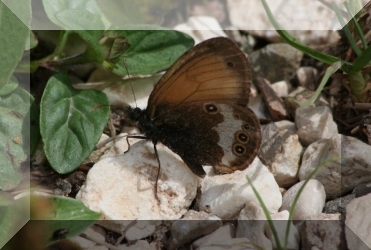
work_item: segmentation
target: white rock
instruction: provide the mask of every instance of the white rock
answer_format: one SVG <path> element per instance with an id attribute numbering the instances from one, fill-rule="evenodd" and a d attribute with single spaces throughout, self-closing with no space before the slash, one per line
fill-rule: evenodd
<path id="1" fill-rule="evenodd" d="M 263 127 L 262 132 L 262 141 L 263 141 L 259 155 L 259 156 L 273 174 L 277 183 L 281 187 L 288 187 L 296 183 L 298 180 L 297 174 L 299 169 L 299 164 L 302 151 L 303 148 L 299 141 L 297 134 L 293 134 L 292 132 L 285 129 L 278 129 L 275 123 L 271 123 Z"/>
<path id="2" fill-rule="evenodd" d="M 253 110 L 253 111 L 255 114 L 259 119 L 260 120 L 272 120 L 267 108 L 263 101 L 262 96 L 263 95 L 259 94 L 250 98 L 249 101 L 248 107 Z"/>
<path id="3" fill-rule="evenodd" d="M 299 221 L 295 221 L 295 225 L 300 232 L 301 240 L 301 245 L 303 250 L 320 249 L 345 249 L 346 244 L 344 234 L 344 224 L 341 218 L 341 214 L 325 214 L 323 213 L 318 215 L 306 218 L 305 220 Z"/>
<path id="4" fill-rule="evenodd" d="M 257 248 L 254 248 L 251 244 L 250 240 L 246 238 L 233 238 L 235 239 L 231 239 L 218 244 L 212 245 L 201 246 L 197 249 L 200 250 L 254 250 Z"/>
<path id="5" fill-rule="evenodd" d="M 296 127 L 295 123 L 292 122 L 287 120 L 283 120 L 275 122 L 275 124 L 279 130 L 285 129 L 290 131 L 295 134 L 297 133 Z"/>
<path id="6" fill-rule="evenodd" d="M 75 236 L 75 237 L 68 239 L 71 241 L 77 244 L 82 248 L 85 249 L 89 249 L 96 246 L 98 244 L 92 241 L 79 236 Z"/>
<path id="7" fill-rule="evenodd" d="M 324 42 L 333 42 L 338 40 L 339 36 L 334 30 L 342 29 L 333 11 L 317 1 L 311 1 L 299 0 L 291 2 L 281 0 L 269 1 L 267 3 L 272 12 L 282 27 L 286 30 L 290 30 L 290 33 L 305 44 L 320 44 Z M 260 1 L 256 0 L 243 1 L 227 0 L 230 20 L 233 26 L 240 30 L 247 30 L 251 33 L 259 37 L 263 37 L 271 41 L 281 41 L 281 39 L 273 27 Z M 338 6 L 341 6 L 341 2 L 337 0 Z"/>
<path id="8" fill-rule="evenodd" d="M 288 96 L 288 95 L 291 90 L 291 86 L 288 81 L 283 80 L 283 81 L 276 82 L 270 85 L 270 86 L 276 93 L 279 97 L 284 97 Z"/>
<path id="9" fill-rule="evenodd" d="M 125 138 L 129 135 L 126 133 L 122 133 L 117 136 L 117 137 L 104 153 L 100 158 L 100 160 L 101 160 L 108 157 L 124 155 L 124 154 L 129 148 L 129 146 L 127 142 L 127 138 Z M 128 140 L 131 147 L 134 144 L 139 141 L 142 141 L 142 139 L 130 138 Z"/>
<path id="10" fill-rule="evenodd" d="M 112 142 L 108 142 L 106 145 L 102 145 L 102 147 L 98 149 L 93 151 L 88 158 L 84 160 L 84 163 L 96 163 L 101 156 L 107 149 L 107 148 L 112 146 Z M 98 142 L 97 145 L 109 139 L 109 136 L 105 134 L 102 134 L 101 137 Z"/>
<path id="11" fill-rule="evenodd" d="M 329 162 L 320 168 L 313 178 L 318 180 L 323 184 L 326 191 L 327 199 L 334 199 L 350 191 L 359 184 L 371 181 L 371 146 L 361 141 L 354 138 L 338 134 L 330 139 L 322 139 L 310 145 L 305 151 L 302 160 L 302 164 L 299 171 L 299 179 L 302 180 L 306 179 L 315 168 L 329 158 L 342 155 L 336 160 Z"/>
<path id="12" fill-rule="evenodd" d="M 200 210 L 205 211 L 208 205 L 210 212 L 222 219 L 227 219 L 236 215 L 244 204 L 254 201 L 257 205 L 259 203 L 251 187 L 248 183 L 246 176 L 249 176 L 258 192 L 262 198 L 270 213 L 276 213 L 281 205 L 282 199 L 278 186 L 272 174 L 260 161 L 257 156 L 249 167 L 243 171 L 236 171 L 232 174 L 207 176 L 202 180 L 201 187 L 202 194 L 200 200 L 199 206 Z"/>
<path id="13" fill-rule="evenodd" d="M 346 210 L 346 218 L 345 223 L 348 227 L 345 227 L 345 234 L 348 248 L 351 250 L 366 250 L 371 248 L 371 218 L 370 214 L 371 200 L 371 194 L 357 198 L 353 200 L 347 205 Z"/>
<path id="14" fill-rule="evenodd" d="M 303 148 L 299 141 L 298 135 L 294 134 L 289 135 L 281 146 L 281 154 L 277 154 L 274 161 L 271 165 L 270 168 L 279 186 L 286 187 L 291 185 L 297 182 L 298 180 L 297 174 L 299 169 L 300 155 Z"/>
<path id="15" fill-rule="evenodd" d="M 208 246 L 223 243 L 236 237 L 236 228 L 233 224 L 227 223 L 212 233 L 198 239 L 192 243 L 193 248 L 196 249 L 202 246 Z"/>
<path id="16" fill-rule="evenodd" d="M 213 232 L 222 226 L 222 222 L 221 219 L 214 215 L 203 212 L 198 212 L 193 210 L 189 210 L 181 219 L 173 222 L 170 228 L 170 235 L 171 235 L 166 244 L 169 249 L 175 249 L 200 237 L 209 234 Z"/>
<path id="17" fill-rule="evenodd" d="M 338 134 L 338 130 L 337 125 L 334 121 L 330 108 L 326 106 L 321 106 L 313 108 L 302 108 L 296 109 L 295 116 L 295 122 L 300 140 L 302 141 L 304 145 L 308 145 L 320 139 L 327 139 L 332 137 Z"/>
<path id="18" fill-rule="evenodd" d="M 84 248 L 84 250 L 110 250 L 108 248 L 104 246 L 97 245 L 95 246 L 87 248 Z"/>
<path id="19" fill-rule="evenodd" d="M 130 78 L 124 79 L 120 76 L 118 76 L 106 70 L 97 68 L 91 75 L 87 82 L 80 85 L 81 86 L 74 85 L 75 88 L 78 87 L 79 89 L 84 88 L 95 89 L 103 91 L 107 96 L 111 105 L 124 106 L 130 105 L 132 107 L 136 107 L 136 104 L 139 108 L 143 109 L 147 107 L 148 98 L 153 89 L 155 85 L 159 80 L 162 76 L 162 74 L 158 74 L 149 76 L 131 76 Z M 135 95 L 136 101 L 135 103 L 134 98 L 133 91 Z"/>
<path id="20" fill-rule="evenodd" d="M 124 245 L 119 245 L 118 248 L 122 250 L 156 250 L 159 248 L 157 247 L 155 242 L 149 243 L 145 240 L 140 240 L 136 242 L 132 245 L 122 244 Z"/>
<path id="21" fill-rule="evenodd" d="M 312 179 L 308 181 L 308 182 L 301 193 L 296 205 L 293 216 L 293 220 L 303 220 L 311 216 L 317 215 L 321 213 L 323 208 L 325 204 L 326 197 L 325 190 L 322 184 L 316 180 Z M 301 181 L 293 186 L 284 194 L 283 199 L 282 206 L 279 211 L 285 210 L 290 211 L 295 198 L 297 195 L 299 190 L 305 181 Z"/>
<path id="22" fill-rule="evenodd" d="M 128 239 L 139 239 L 147 236 L 153 233 L 155 227 L 159 222 L 154 220 L 170 220 L 180 218 L 188 209 L 196 194 L 198 179 L 183 162 L 180 157 L 164 146 L 158 143 L 157 147 L 161 164 L 161 173 L 158 182 L 158 189 L 157 194 L 160 201 L 159 204 L 155 197 L 154 187 L 157 175 L 158 164 L 153 149 L 152 142 L 140 141 L 131 146 L 130 150 L 125 155 L 114 157 L 109 157 L 102 160 L 95 164 L 88 174 L 87 179 L 77 195 L 76 199 L 80 200 L 88 207 L 93 210 L 101 213 L 104 221 L 104 226 L 112 230 L 120 233 L 128 226 L 131 220 L 140 220 L 128 230 L 126 234 Z M 102 224 L 101 220 L 98 224 Z"/>
<path id="23" fill-rule="evenodd" d="M 195 45 L 201 42 L 211 38 L 220 36 L 227 37 L 227 34 L 223 30 L 219 23 L 214 17 L 206 16 L 191 16 L 186 23 L 180 24 L 174 27 L 174 29 L 185 33 L 191 36 L 195 41 Z"/>
<path id="24" fill-rule="evenodd" d="M 256 244 L 262 247 L 262 249 L 268 250 L 272 249 L 272 243 L 265 234 L 266 217 L 264 213 L 262 208 L 254 202 L 249 202 L 241 211 L 238 220 L 238 224 L 236 234 L 236 238 L 242 238 L 244 237 L 250 239 L 252 243 Z"/>
<path id="25" fill-rule="evenodd" d="M 89 238 L 97 240 L 99 242 L 105 242 L 106 236 L 105 230 L 101 227 L 98 225 L 93 225 L 93 226 L 85 230 L 84 234 L 88 235 L 89 237 Z"/>
<path id="26" fill-rule="evenodd" d="M 312 67 L 300 67 L 296 72 L 296 77 L 298 81 L 299 85 L 309 89 L 313 89 L 315 84 L 316 79 L 318 74 L 318 70 L 316 68 Z"/>
<path id="27" fill-rule="evenodd" d="M 284 247 L 284 245 L 288 223 L 289 216 L 289 212 L 285 210 L 271 216 L 272 217 L 272 221 L 278 237 L 281 247 Z M 286 249 L 291 250 L 289 249 L 294 250 L 299 249 L 300 240 L 300 236 L 298 231 L 291 221 L 290 222 L 290 226 Z M 265 233 L 270 240 L 273 244 L 273 248 L 277 250 L 277 245 L 270 226 L 269 226 L 268 222 L 266 222 L 265 227 Z"/>

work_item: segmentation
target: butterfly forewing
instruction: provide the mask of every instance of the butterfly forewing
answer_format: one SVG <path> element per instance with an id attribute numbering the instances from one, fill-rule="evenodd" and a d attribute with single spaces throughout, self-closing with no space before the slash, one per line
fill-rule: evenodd
<path id="1" fill-rule="evenodd" d="M 230 102 L 246 106 L 250 94 L 251 78 L 251 74 L 248 62 L 246 57 L 232 41 L 227 38 L 214 38 L 206 41 L 192 48 L 177 60 L 156 85 L 150 96 L 148 103 L 147 111 L 150 117 L 154 117 L 157 107 L 164 103 L 168 103 L 172 105 L 177 105 L 182 103 L 186 103 L 202 101 L 211 101 Z"/>

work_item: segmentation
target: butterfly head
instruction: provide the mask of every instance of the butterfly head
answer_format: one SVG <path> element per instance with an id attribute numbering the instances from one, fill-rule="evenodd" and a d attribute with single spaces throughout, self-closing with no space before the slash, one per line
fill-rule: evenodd
<path id="1" fill-rule="evenodd" d="M 124 111 L 125 113 L 125 117 L 134 123 L 141 133 L 143 133 L 147 135 L 148 136 L 151 130 L 152 132 L 153 130 L 154 125 L 150 118 L 148 118 L 147 113 L 145 109 L 143 110 L 137 107 L 135 109 L 130 106 L 126 107 Z"/>

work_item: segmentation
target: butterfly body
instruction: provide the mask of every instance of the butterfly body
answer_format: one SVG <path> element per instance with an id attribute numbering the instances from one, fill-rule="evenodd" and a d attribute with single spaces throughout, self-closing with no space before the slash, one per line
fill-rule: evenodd
<path id="1" fill-rule="evenodd" d="M 227 173 L 244 169 L 250 164 L 259 151 L 261 139 L 260 124 L 254 113 L 246 107 L 249 98 L 251 79 L 249 66 L 246 58 L 233 42 L 226 38 L 215 38 L 206 41 L 189 50 L 170 68 L 155 87 L 150 96 L 147 109 L 143 109 L 127 107 L 125 112 L 128 118 L 136 124 L 141 133 L 156 146 L 159 141 L 179 155 L 191 170 L 197 175 L 201 177 L 205 175 L 202 165 L 212 165 L 216 172 Z"/>

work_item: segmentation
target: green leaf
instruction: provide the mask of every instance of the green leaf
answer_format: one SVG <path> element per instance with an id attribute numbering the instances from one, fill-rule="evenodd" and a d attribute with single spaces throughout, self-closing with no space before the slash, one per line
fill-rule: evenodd
<path id="1" fill-rule="evenodd" d="M 92 62 L 102 63 L 104 59 L 103 52 L 103 50 L 100 45 L 99 40 L 101 38 L 104 31 L 100 30 L 76 30 L 75 32 L 91 46 L 87 49 L 86 53 L 87 55 L 85 57 Z"/>
<path id="2" fill-rule="evenodd" d="M 34 31 L 30 31 L 29 36 L 27 39 L 26 43 L 25 50 L 29 50 L 34 48 L 38 45 L 38 41 L 34 33 L 32 32 Z"/>
<path id="3" fill-rule="evenodd" d="M 127 71 L 131 74 L 151 74 L 166 69 L 172 65 L 180 56 L 194 45 L 194 40 L 189 36 L 181 32 L 168 30 L 127 30 L 125 31 L 116 31 L 117 34 L 124 36 L 129 44 L 129 47 L 117 61 L 117 68 L 113 69 L 113 72 L 119 75 L 127 75 Z M 125 69 L 123 62 L 125 58 L 128 70 Z"/>
<path id="4" fill-rule="evenodd" d="M 13 71 L 20 60 L 22 56 L 25 46 L 27 38 L 29 35 L 29 30 L 25 24 L 0 0 L 0 53 L 1 57 L 0 64 L 0 89 L 7 83 L 13 72 Z M 25 4 L 21 1 L 12 1 L 11 3 L 12 7 L 30 15 L 30 4 Z"/>
<path id="5" fill-rule="evenodd" d="M 17 89 L 8 95 L 0 97 L 0 173 L 0 190 L 11 190 L 18 186 L 22 179 L 21 166 L 22 162 L 26 160 L 29 149 L 29 129 L 27 129 L 30 125 L 28 117 L 30 110 L 30 103 L 33 99 L 28 92 L 19 87 Z"/>
<path id="6" fill-rule="evenodd" d="M 84 57 L 85 63 L 89 58 L 91 62 L 96 62 L 100 63 L 104 66 L 113 64 L 109 61 L 103 61 L 106 54 L 106 49 L 104 44 L 99 44 L 104 42 L 106 37 L 120 37 L 127 42 L 129 47 L 122 51 L 121 55 L 113 66 L 109 66 L 115 74 L 122 75 L 127 75 L 127 71 L 131 74 L 152 74 L 170 67 L 180 56 L 194 45 L 194 40 L 186 34 L 178 31 L 168 30 L 160 30 L 160 27 L 154 26 L 145 26 L 148 30 L 121 30 L 104 32 L 95 30 L 75 30 L 87 42 L 92 46 L 87 51 Z M 123 62 L 125 58 L 128 69 L 125 68 Z"/>
<path id="7" fill-rule="evenodd" d="M 0 247 L 1 249 L 10 238 L 28 221 L 27 225 L 23 228 L 27 235 L 31 235 L 33 240 L 39 243 L 50 244 L 64 237 L 73 237 L 82 233 L 96 221 L 100 218 L 100 214 L 89 209 L 81 202 L 75 199 L 57 196 L 51 196 L 40 193 L 32 193 L 31 197 L 27 195 L 15 200 L 7 195 L 0 194 L 0 229 Z M 67 233 L 60 238 L 55 236 L 55 232 L 62 229 Z M 5 249 L 14 249 L 11 243 L 5 246 Z M 37 233 L 34 234 L 33 230 L 37 230 Z"/>
<path id="8" fill-rule="evenodd" d="M 99 91 L 93 90 L 84 90 L 82 91 L 73 89 L 70 85 L 70 80 L 67 75 L 58 74 L 50 78 L 45 89 L 41 102 L 40 121 L 40 129 L 44 144 L 44 150 L 51 166 L 59 173 L 64 174 L 74 171 L 93 150 L 101 135 L 104 127 L 107 123 L 109 112 L 109 108 L 105 106 L 94 110 L 95 107 L 102 104 L 109 105 L 108 100 L 105 94 Z"/>
<path id="9" fill-rule="evenodd" d="M 61 22 L 59 23 L 63 23 L 65 27 L 71 30 L 102 30 L 104 29 L 104 25 L 100 18 L 100 16 L 95 15 L 86 10 L 76 9 L 69 9 L 58 12 L 55 17 Z"/>
<path id="10" fill-rule="evenodd" d="M 118 30 L 126 30 L 125 25 L 142 24 L 152 24 L 161 25 L 163 22 L 165 14 L 172 10 L 172 9 L 176 9 L 179 5 L 179 1 L 167 0 L 158 1 L 146 0 L 123 0 L 119 1 L 113 0 L 97 0 L 97 2 L 105 16 L 113 25 Z"/>
<path id="11" fill-rule="evenodd" d="M 2 249 L 5 244 L 15 235 L 18 230 L 20 230 L 29 219 L 29 208 L 30 202 L 29 197 L 22 197 L 19 199 L 15 200 L 10 196 L 4 193 L 0 194 L 0 229 L 1 227 L 0 234 L 0 249 Z M 8 250 L 9 248 L 3 248 Z"/>
<path id="12" fill-rule="evenodd" d="M 366 65 L 370 65 L 371 61 L 371 46 L 369 46 L 354 60 L 353 65 L 350 71 L 357 72 L 363 69 Z"/>
<path id="13" fill-rule="evenodd" d="M 84 24 L 88 24 L 87 22 L 91 22 L 97 23 L 101 16 L 102 16 L 101 11 L 95 0 L 82 0 L 76 1 L 54 0 L 43 0 L 43 4 L 47 15 L 50 20 L 57 25 L 61 27 L 66 28 L 66 24 L 72 24 L 64 17 L 68 16 L 74 19 L 78 19 L 78 16 L 71 16 L 72 13 L 77 14 L 81 14 L 87 16 L 86 12 L 90 13 L 94 20 L 90 19 L 83 20 L 83 23 L 78 23 L 84 27 Z M 67 11 L 63 14 L 61 14 L 65 11 Z M 57 16 L 60 14 L 62 16 Z M 94 27 L 93 27 L 95 29 L 99 29 Z"/>
<path id="14" fill-rule="evenodd" d="M 4 85 L 0 90 L 0 96 L 8 95 L 9 94 L 15 90 L 16 90 L 18 86 L 18 82 L 17 78 L 13 75 L 12 75 L 7 84 Z"/>
<path id="15" fill-rule="evenodd" d="M 50 215 L 51 225 L 50 231 L 48 237 L 51 243 L 58 240 L 57 238 L 53 237 L 53 233 L 58 230 L 63 229 L 67 230 L 65 237 L 73 237 L 79 235 L 89 227 L 94 224 L 94 222 L 100 218 L 100 214 L 89 209 L 80 201 L 70 198 L 58 196 L 52 196 L 47 198 L 52 201 L 53 207 L 53 211 Z"/>

